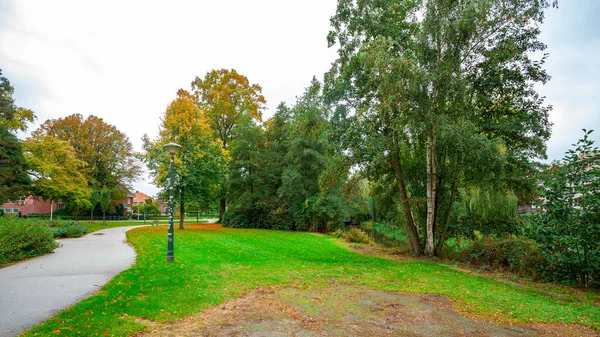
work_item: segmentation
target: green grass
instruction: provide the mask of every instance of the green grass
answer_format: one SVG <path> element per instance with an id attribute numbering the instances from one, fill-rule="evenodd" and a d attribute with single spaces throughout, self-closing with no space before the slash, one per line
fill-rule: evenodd
<path id="1" fill-rule="evenodd" d="M 88 230 L 87 233 L 91 233 L 100 230 L 110 228 L 128 226 L 147 225 L 151 225 L 152 221 L 147 219 L 145 224 L 143 220 L 109 221 L 106 221 L 106 225 L 102 225 L 102 221 L 95 220 L 94 222 L 86 221 L 79 221 L 80 224 L 86 226 Z M 184 223 L 203 223 L 207 221 L 202 219 L 196 222 L 196 219 L 186 218 Z M 159 224 L 162 225 L 168 224 L 168 220 L 159 220 Z M 178 220 L 175 221 L 175 226 L 178 226 Z"/>
<path id="2" fill-rule="evenodd" d="M 277 285 L 307 288 L 329 285 L 333 281 L 369 286 L 378 289 L 416 293 L 433 293 L 448 295 L 465 314 L 506 322 L 555 322 L 578 323 L 600 328 L 600 308 L 594 304 L 599 296 L 566 296 L 561 300 L 527 287 L 497 281 L 492 278 L 465 273 L 445 265 L 426 261 L 395 261 L 359 254 L 347 249 L 341 241 L 332 237 L 293 232 L 235 229 L 219 229 L 198 225 L 175 231 L 175 263 L 165 263 L 165 228 L 147 227 L 127 232 L 127 236 L 138 252 L 136 265 L 118 275 L 96 294 L 27 332 L 26 336 L 41 335 L 126 336 L 144 329 L 144 325 L 136 321 L 137 317 L 159 321 L 173 321 L 239 296 L 257 287 Z"/>

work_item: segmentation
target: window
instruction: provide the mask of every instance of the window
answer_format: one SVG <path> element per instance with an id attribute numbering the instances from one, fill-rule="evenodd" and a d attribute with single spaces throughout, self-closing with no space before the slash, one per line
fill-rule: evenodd
<path id="1" fill-rule="evenodd" d="M 14 208 L 13 211 L 13 213 L 19 213 L 20 210 L 18 208 Z"/>
<path id="2" fill-rule="evenodd" d="M 7 208 L 5 209 L 5 213 L 11 213 L 11 209 Z"/>

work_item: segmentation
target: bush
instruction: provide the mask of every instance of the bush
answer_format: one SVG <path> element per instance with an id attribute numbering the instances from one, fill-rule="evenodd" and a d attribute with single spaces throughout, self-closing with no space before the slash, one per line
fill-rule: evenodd
<path id="1" fill-rule="evenodd" d="M 530 277 L 534 279 L 539 279 L 547 263 L 546 259 L 540 251 L 538 244 L 533 240 L 522 237 L 508 235 L 500 239 L 490 236 L 484 239 L 474 241 L 471 246 L 461 250 L 461 260 L 475 266 L 490 269 L 498 269 L 511 272 L 521 276 Z"/>
<path id="2" fill-rule="evenodd" d="M 549 277 L 558 282 L 570 284 L 578 283 L 581 287 L 600 287 L 600 225 L 600 152 L 589 137 L 591 131 L 584 131 L 584 137 L 567 154 L 560 164 L 553 167 L 546 174 L 543 187 L 540 192 L 540 205 L 543 211 L 532 216 L 528 235 L 540 243 L 542 251 L 549 263 L 549 267 L 546 272 Z"/>
<path id="3" fill-rule="evenodd" d="M 87 232 L 87 227 L 80 224 L 74 221 L 54 221 L 52 222 L 48 222 L 48 225 L 53 233 L 55 238 L 76 237 L 80 237 Z"/>
<path id="4" fill-rule="evenodd" d="M 344 232 L 342 229 L 337 229 L 336 231 L 332 232 L 329 233 L 329 235 L 339 238 L 343 238 L 345 233 Z"/>
<path id="5" fill-rule="evenodd" d="M 53 237 L 56 238 L 63 238 L 67 236 L 66 231 L 66 229 L 67 228 L 58 226 L 59 227 L 49 227 L 53 234 Z"/>
<path id="6" fill-rule="evenodd" d="M 35 220 L 12 218 L 0 218 L 0 267 L 12 262 L 45 254 L 52 252 L 58 245 L 54 240 L 53 232 L 49 227 Z"/>
<path id="7" fill-rule="evenodd" d="M 344 233 L 344 237 L 345 241 L 353 243 L 363 243 L 367 244 L 371 243 L 371 240 L 367 233 L 360 229 L 356 228 L 353 228 L 348 231 Z"/>

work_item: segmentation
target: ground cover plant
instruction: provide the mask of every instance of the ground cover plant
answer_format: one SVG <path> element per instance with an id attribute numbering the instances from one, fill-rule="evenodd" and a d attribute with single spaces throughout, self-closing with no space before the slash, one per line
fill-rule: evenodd
<path id="1" fill-rule="evenodd" d="M 387 291 L 396 291 L 420 294 L 432 293 L 448 296 L 462 314 L 503 322 L 554 322 L 575 323 L 600 328 L 600 308 L 593 303 L 599 299 L 591 293 L 586 297 L 566 294 L 561 296 L 535 291 L 531 288 L 497 281 L 492 278 L 464 272 L 450 266 L 422 260 L 395 261 L 378 257 L 362 255 L 348 249 L 348 244 L 332 236 L 314 235 L 310 233 L 223 228 L 217 225 L 190 225 L 175 233 L 175 263 L 165 263 L 165 227 L 144 227 L 126 233 L 138 254 L 135 266 L 118 275 L 94 296 L 87 299 L 27 332 L 24 336 L 69 335 L 102 336 L 125 336 L 144 330 L 148 321 L 166 322 L 185 317 L 248 293 L 257 288 L 270 286 L 287 288 L 318 289 L 344 284 Z"/>
<path id="2" fill-rule="evenodd" d="M 54 236 L 52 230 L 47 226 L 37 221 L 21 219 L 14 217 L 0 217 L 0 268 L 12 262 L 45 254 L 52 252 L 58 245 L 54 240 Z"/>

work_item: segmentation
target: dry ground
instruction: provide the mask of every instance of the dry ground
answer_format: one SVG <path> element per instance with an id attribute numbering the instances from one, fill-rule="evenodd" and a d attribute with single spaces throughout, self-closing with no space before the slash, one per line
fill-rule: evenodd
<path id="1" fill-rule="evenodd" d="M 167 337 L 182 336 L 597 336 L 597 332 L 589 328 L 580 326 L 538 324 L 526 325 L 510 325 L 487 322 L 461 316 L 447 297 L 439 295 L 418 295 L 383 291 L 345 284 L 333 284 L 326 288 L 315 289 L 287 288 L 261 288 L 241 297 L 187 318 L 171 323 L 160 323 L 145 321 L 150 331 L 139 336 L 163 336 Z"/>

